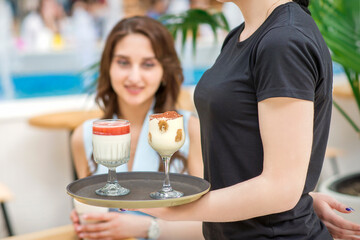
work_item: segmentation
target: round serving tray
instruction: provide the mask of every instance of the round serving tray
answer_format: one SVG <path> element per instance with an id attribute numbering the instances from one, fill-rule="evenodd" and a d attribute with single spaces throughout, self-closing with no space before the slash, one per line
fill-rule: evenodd
<path id="1" fill-rule="evenodd" d="M 131 190 L 128 195 L 122 196 L 110 197 L 97 195 L 94 191 L 105 185 L 107 180 L 107 174 L 96 175 L 77 180 L 71 183 L 67 187 L 67 193 L 74 198 L 83 203 L 97 206 L 113 208 L 150 208 L 175 206 L 189 203 L 196 200 L 209 191 L 211 185 L 206 180 L 193 176 L 182 174 L 170 173 L 170 179 L 173 189 L 183 192 L 185 195 L 179 198 L 160 200 L 153 199 L 148 195 L 152 192 L 160 190 L 165 176 L 163 172 L 122 172 L 117 174 L 117 178 L 120 185 Z"/>

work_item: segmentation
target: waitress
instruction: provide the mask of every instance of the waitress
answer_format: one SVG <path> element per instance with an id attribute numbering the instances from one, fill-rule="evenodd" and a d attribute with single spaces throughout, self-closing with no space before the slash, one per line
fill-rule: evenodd
<path id="1" fill-rule="evenodd" d="M 197 220 L 204 221 L 203 232 L 206 239 L 243 239 L 247 240 L 268 239 L 281 239 L 322 240 L 333 239 L 324 225 L 316 215 L 312 206 L 313 200 L 309 193 L 314 190 L 320 174 L 328 138 L 332 104 L 332 61 L 327 47 L 307 8 L 309 1 L 269 0 L 233 0 L 243 14 L 245 22 L 229 33 L 223 45 L 221 53 L 214 64 L 202 77 L 195 90 L 195 103 L 200 117 L 202 148 L 204 163 L 204 177 L 211 183 L 212 189 L 198 201 L 177 207 L 160 209 L 147 209 L 146 212 L 168 220 Z"/>

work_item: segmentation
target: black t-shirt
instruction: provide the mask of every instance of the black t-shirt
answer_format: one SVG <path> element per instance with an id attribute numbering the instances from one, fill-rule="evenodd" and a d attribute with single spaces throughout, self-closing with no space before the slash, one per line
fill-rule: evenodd
<path id="1" fill-rule="evenodd" d="M 204 73 L 195 90 L 195 102 L 200 119 L 202 148 L 204 161 L 204 176 L 211 184 L 213 190 L 230 186 L 255 177 L 261 174 L 263 167 L 263 148 L 260 134 L 258 118 L 258 102 L 268 98 L 277 97 L 288 97 L 314 101 L 314 123 L 312 152 L 303 194 L 298 204 L 291 210 L 284 212 L 255 218 L 243 221 L 224 223 L 203 223 L 204 236 L 208 239 L 220 240 L 239 239 L 251 240 L 264 239 L 313 239 L 321 240 L 332 239 L 326 228 L 316 215 L 312 207 L 312 198 L 307 194 L 315 188 L 322 167 L 328 136 L 330 122 L 332 102 L 332 61 L 327 47 L 313 19 L 298 4 L 291 2 L 277 7 L 257 31 L 244 41 L 238 42 L 244 23 L 230 33 L 225 40 L 221 53 L 212 67 Z"/>

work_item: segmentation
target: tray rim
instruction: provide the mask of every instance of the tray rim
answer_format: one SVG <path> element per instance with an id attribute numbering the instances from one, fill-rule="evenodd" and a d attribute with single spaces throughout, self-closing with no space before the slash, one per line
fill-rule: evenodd
<path id="1" fill-rule="evenodd" d="M 85 178 L 79 179 L 72 182 L 68 184 L 66 188 L 67 194 L 79 201 L 86 204 L 103 207 L 116 208 L 150 208 L 169 207 L 181 205 L 189 203 L 197 200 L 208 192 L 210 191 L 211 185 L 207 180 L 194 176 L 185 174 L 177 173 L 170 173 L 170 175 L 180 175 L 184 177 L 196 179 L 203 182 L 207 184 L 207 189 L 198 193 L 185 196 L 178 198 L 169 199 L 161 200 L 153 199 L 155 200 L 137 200 L 101 199 L 89 198 L 77 195 L 70 191 L 70 186 L 71 186 L 81 181 L 84 181 Z M 163 174 L 162 172 L 140 171 L 133 171 L 129 172 L 116 172 L 123 175 L 125 173 L 129 175 L 138 173 L 147 174 Z M 102 175 L 108 175 L 106 174 L 99 174 L 86 177 L 86 179 L 99 177 Z"/>

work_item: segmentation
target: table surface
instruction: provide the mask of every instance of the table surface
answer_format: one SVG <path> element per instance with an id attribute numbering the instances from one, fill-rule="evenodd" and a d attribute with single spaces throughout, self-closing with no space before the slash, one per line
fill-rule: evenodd
<path id="1" fill-rule="evenodd" d="M 82 111 L 74 111 L 60 112 L 38 115 L 29 119 L 29 124 L 34 126 L 46 128 L 57 129 L 67 129 L 72 131 L 86 120 L 96 118 L 100 118 L 103 114 L 101 110 L 86 110 Z"/>
<path id="2" fill-rule="evenodd" d="M 79 239 L 75 233 L 73 225 L 69 224 L 71 225 L 67 225 L 53 228 L 40 231 L 32 233 L 15 236 L 11 237 L 4 238 L 1 240 L 50 240 L 48 239 L 55 240 L 79 240 Z M 128 238 L 130 239 L 125 239 L 128 240 L 137 240 L 134 238 Z"/>
<path id="3" fill-rule="evenodd" d="M 334 96 L 339 97 L 348 98 L 352 98 L 354 97 L 353 94 L 350 84 L 347 82 L 345 83 L 343 83 L 334 85 L 333 94 Z"/>
<path id="4" fill-rule="evenodd" d="M 95 110 L 87 110 L 73 111 L 57 112 L 45 114 L 37 115 L 29 119 L 29 124 L 35 126 L 44 128 L 55 129 L 67 129 L 71 131 L 88 119 L 101 118 L 103 114 L 101 110 L 97 109 Z M 195 112 L 195 108 L 194 104 L 192 100 L 192 95 L 189 89 L 181 89 L 176 107 L 177 109 L 181 109 Z"/>

